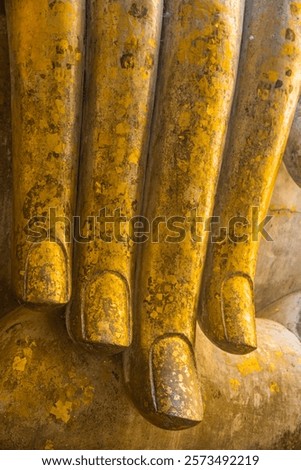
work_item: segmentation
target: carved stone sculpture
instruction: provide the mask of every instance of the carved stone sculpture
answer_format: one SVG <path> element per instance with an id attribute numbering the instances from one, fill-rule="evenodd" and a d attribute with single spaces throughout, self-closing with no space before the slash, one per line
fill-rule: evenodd
<path id="1" fill-rule="evenodd" d="M 276 288 L 277 276 L 267 260 L 274 249 L 282 258 L 281 237 L 272 238 L 266 218 L 277 175 L 284 152 L 288 171 L 299 185 L 299 107 L 301 42 L 301 5 L 288 0 L 165 0 L 86 0 L 7 0 L 0 3 L 0 115 L 1 183 L 0 292 L 2 298 L 0 384 L 1 419 L 0 444 L 3 448 L 299 448 L 301 441 L 300 395 L 301 349 L 299 338 L 299 296 L 288 287 L 281 302 Z M 285 192 L 283 180 L 290 182 L 292 198 L 297 198 L 297 187 L 282 167 L 274 197 Z M 255 319 L 256 302 L 260 316 L 270 319 Z M 257 265 L 260 238 L 263 242 Z M 12 235 L 11 256 L 7 249 Z"/>

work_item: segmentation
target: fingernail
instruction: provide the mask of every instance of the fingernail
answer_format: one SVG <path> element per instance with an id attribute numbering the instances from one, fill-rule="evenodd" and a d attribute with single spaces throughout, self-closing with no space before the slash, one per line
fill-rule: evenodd
<path id="1" fill-rule="evenodd" d="M 114 353 L 119 352 L 128 347 L 131 342 L 131 323 L 129 301 L 129 289 L 126 279 L 118 273 L 108 271 L 102 273 L 90 281 L 86 287 L 82 307 L 82 317 L 84 322 L 83 329 L 84 341 L 107 350 L 108 353 Z"/>
<path id="2" fill-rule="evenodd" d="M 69 282 L 69 273 L 67 264 L 66 255 L 63 248 L 60 244 L 53 241 L 44 241 L 32 246 L 27 257 L 26 263 L 24 285 L 24 301 L 31 303 L 58 305 L 65 304 L 69 301 L 70 293 L 68 288 Z"/>
<path id="3" fill-rule="evenodd" d="M 253 290 L 253 284 L 249 276 L 238 274 L 232 276 L 225 281 L 222 288 L 222 310 L 226 340 L 227 342 L 226 348 L 229 353 L 246 354 L 257 348 L 254 299 Z"/>
<path id="4" fill-rule="evenodd" d="M 203 414 L 202 398 L 199 384 L 194 356 L 192 348 L 186 339 L 178 334 L 162 337 L 153 344 L 151 351 L 151 382 L 152 392 L 156 413 L 157 425 L 169 429 L 175 430 L 188 428 L 197 424 L 202 420 Z"/>

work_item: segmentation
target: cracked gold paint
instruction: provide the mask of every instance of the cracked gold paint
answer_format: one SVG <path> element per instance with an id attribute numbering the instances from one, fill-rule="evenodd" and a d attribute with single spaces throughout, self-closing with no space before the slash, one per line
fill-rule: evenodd
<path id="1" fill-rule="evenodd" d="M 80 357 L 74 351 L 68 366 L 63 371 L 58 365 L 58 358 L 65 354 L 66 345 L 61 347 L 53 346 L 58 339 L 54 336 L 49 336 L 49 326 L 42 321 L 37 323 L 37 328 L 26 332 L 24 328 L 27 322 L 23 323 L 18 321 L 12 321 L 10 326 L 5 330 L 4 349 L 7 341 L 12 341 L 10 349 L 5 350 L 12 356 L 10 362 L 2 371 L 2 377 L 6 385 L 1 394 L 1 403 L 4 404 L 11 400 L 19 404 L 18 417 L 26 419 L 31 419 L 34 407 L 39 417 L 43 416 L 49 422 L 56 421 L 66 424 L 78 413 L 85 412 L 94 399 L 95 392 L 94 386 L 85 374 L 86 362 L 81 370 L 77 361 L 77 367 L 73 364 L 74 360 L 79 361 Z M 63 322 L 60 316 L 50 313 L 52 320 L 52 328 L 59 324 L 62 330 Z M 22 307 L 17 310 L 18 314 L 26 316 L 30 311 Z M 48 353 L 50 343 L 54 349 L 51 357 L 45 358 L 44 354 Z M 44 406 L 36 408 L 36 402 L 44 400 Z M 31 387 L 36 391 L 33 395 Z M 48 393 L 44 393 L 48 386 Z"/>
<path id="2" fill-rule="evenodd" d="M 256 336 L 254 316 L 254 279 L 260 234 L 256 230 L 256 215 L 259 224 L 264 220 L 298 100 L 301 77 L 300 63 L 301 57 L 301 17 L 294 15 L 291 3 L 284 0 L 277 2 L 257 0 L 247 6 L 245 29 L 237 87 L 237 98 L 234 109 L 225 156 L 218 188 L 215 215 L 220 218 L 219 227 L 228 227 L 228 235 L 209 246 L 204 274 L 200 308 L 202 328 L 211 340 L 226 351 L 241 354 L 247 353 L 256 348 Z M 235 227 L 228 224 L 234 217 L 243 217 Z M 250 41 L 250 30 L 254 38 Z"/>
<path id="3" fill-rule="evenodd" d="M 90 243 L 84 242 L 77 244 L 75 255 L 76 259 L 76 273 L 74 279 L 74 297 L 67 319 L 69 332 L 75 340 L 111 353 L 120 351 L 130 345 L 132 334 L 131 305 L 132 301 L 134 256 L 135 252 L 132 242 L 125 238 L 125 242 L 114 239 L 109 243 L 99 238 L 106 233 L 97 220 L 94 232 L 86 218 L 90 216 L 98 217 L 100 209 L 106 208 L 107 215 L 112 216 L 119 208 L 122 215 L 130 218 L 140 213 L 142 187 L 152 107 L 161 29 L 162 1 L 140 0 L 134 3 L 130 0 L 122 1 L 96 0 L 90 4 L 87 27 L 88 31 L 87 84 L 83 128 L 83 148 L 80 172 L 80 186 L 78 212 L 81 218 L 81 233 L 89 237 Z M 121 224 L 121 237 L 128 237 L 128 231 Z M 112 224 L 106 224 L 107 235 L 112 236 Z"/>
<path id="4" fill-rule="evenodd" d="M 50 410 L 50 414 L 54 415 L 57 420 L 62 420 L 65 424 L 66 422 L 67 424 L 70 419 L 70 414 L 72 410 L 72 402 L 69 401 L 63 402 L 59 399 L 55 404 Z"/>
<path id="5" fill-rule="evenodd" d="M 13 367 L 13 370 L 21 372 L 24 372 L 26 365 L 27 361 L 26 357 L 22 358 L 18 356 L 17 355 L 14 359 L 12 367 Z"/>
<path id="6" fill-rule="evenodd" d="M 151 371 L 154 389 L 156 394 L 155 399 L 156 413 L 170 417 L 171 425 L 174 419 L 180 418 L 184 426 L 186 422 L 188 426 L 195 420 L 197 415 L 201 420 L 203 411 L 199 393 L 194 384 L 198 381 L 195 364 L 193 361 L 193 355 L 190 350 L 190 346 L 182 338 L 175 336 L 169 336 L 156 342 L 153 347 L 150 358 L 152 367 Z"/>
<path id="7" fill-rule="evenodd" d="M 283 354 L 284 355 L 282 351 L 275 351 L 275 355 L 278 359 L 283 358 Z"/>
<path id="8" fill-rule="evenodd" d="M 51 2 L 44 0 L 34 1 L 10 0 L 6 2 L 9 38 L 12 84 L 13 167 L 14 189 L 14 212 L 13 271 L 14 288 L 17 295 L 21 300 L 33 303 L 50 304 L 65 304 L 71 297 L 71 254 L 72 244 L 68 242 L 68 220 L 66 225 L 62 218 L 67 217 L 71 222 L 74 209 L 78 153 L 82 87 L 83 55 L 85 4 L 84 0 L 55 0 Z M 41 223 L 47 232 L 36 231 L 35 217 L 42 217 Z M 55 211 L 55 215 L 59 220 L 49 219 L 50 208 Z"/>
<path id="9" fill-rule="evenodd" d="M 233 378 L 230 378 L 229 381 L 231 388 L 233 391 L 238 392 L 241 386 L 241 382 L 237 379 Z"/>
<path id="10" fill-rule="evenodd" d="M 44 450 L 52 450 L 54 449 L 54 445 L 52 441 L 51 440 L 47 440 L 44 447 Z"/>
<path id="11" fill-rule="evenodd" d="M 16 306 L 16 303 L 12 293 L 11 284 L 10 253 L 11 245 L 12 205 L 12 193 L 11 189 L 12 183 L 11 160 L 11 110 L 10 101 L 11 93 L 9 63 L 7 28 L 4 10 L 4 1 L 2 0 L 0 2 L 0 225 L 2 229 L 0 231 L 0 257 L 1 261 L 0 268 L 0 294 L 2 310 L 2 314 L 6 313 Z"/>
<path id="12" fill-rule="evenodd" d="M 269 366 L 269 370 L 270 372 L 274 372 L 276 368 L 275 364 L 274 363 L 270 363 Z"/>
<path id="13" fill-rule="evenodd" d="M 239 51 L 243 2 L 223 1 L 185 1 L 167 1 L 163 27 L 161 56 L 156 93 L 156 101 L 144 195 L 143 215 L 152 221 L 159 215 L 168 218 L 173 216 L 190 217 L 192 210 L 197 210 L 197 215 L 205 218 L 211 215 L 214 197 L 234 88 Z M 158 243 L 145 242 L 139 253 L 137 273 L 133 345 L 126 361 L 126 376 L 135 403 L 146 418 L 157 425 L 170 429 L 181 429 L 195 425 L 202 420 L 201 394 L 193 353 L 196 319 L 196 308 L 207 239 L 205 235 L 201 242 L 192 242 L 189 223 L 185 223 L 186 237 L 180 241 L 165 239 L 174 235 L 164 224 L 160 224 Z M 179 349 L 183 351 L 183 355 L 174 355 Z"/>
<path id="14" fill-rule="evenodd" d="M 296 15 L 297 16 L 301 15 L 301 3 L 295 2 L 291 2 L 290 4 L 290 8 L 292 15 Z"/>

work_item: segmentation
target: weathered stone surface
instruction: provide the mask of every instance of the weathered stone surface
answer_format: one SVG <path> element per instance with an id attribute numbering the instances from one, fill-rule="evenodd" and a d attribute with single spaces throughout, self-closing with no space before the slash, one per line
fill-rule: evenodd
<path id="1" fill-rule="evenodd" d="M 12 218 L 12 191 L 11 156 L 11 139 L 10 92 L 9 65 L 6 20 L 4 14 L 4 4 L 2 0 L 0 2 L 0 99 L 0 228 L 0 258 L 1 262 L 0 267 L 0 294 L 1 302 L 0 315 L 14 308 L 16 304 L 11 293 L 10 245 Z"/>
<path id="2" fill-rule="evenodd" d="M 301 340 L 301 292 L 299 291 L 288 295 L 274 302 L 258 312 L 258 317 L 265 318 L 281 323 L 293 333 Z"/>
<path id="3" fill-rule="evenodd" d="M 62 317 L 55 312 L 49 313 L 35 312 L 21 308 L 0 320 L 0 448 L 75 448 L 123 449 L 180 448 L 186 449 L 223 448 L 301 448 L 301 420 L 300 411 L 301 385 L 301 346 L 297 339 L 281 325 L 265 320 L 257 320 L 259 350 L 244 357 L 230 355 L 217 349 L 198 330 L 197 357 L 205 408 L 204 421 L 194 429 L 178 432 L 167 432 L 153 426 L 141 417 L 128 399 L 122 377 L 121 356 L 105 359 L 79 349 L 68 339 Z M 275 242 L 261 242 L 256 281 L 256 298 L 259 315 L 276 320 L 297 334 L 300 322 L 301 293 L 290 294 L 301 289 L 301 190 L 282 166 L 279 174 L 270 209 L 273 219 L 268 229 Z M 6 65 L 0 69 L 0 268 L 0 316 L 10 310 L 15 303 L 10 290 L 10 244 L 12 212 L 11 208 L 10 91 L 6 29 L 2 0 L 0 0 L 0 63 Z M 298 183 L 298 164 L 290 170 Z M 293 154 L 298 158 L 299 149 L 297 141 Z"/>
<path id="4" fill-rule="evenodd" d="M 299 98 L 299 102 L 297 107 L 288 142 L 284 156 L 284 162 L 289 173 L 298 186 L 301 187 L 301 141 L 300 137 L 301 125 L 301 98 Z"/>
<path id="5" fill-rule="evenodd" d="M 301 190 L 289 175 L 284 165 L 281 166 L 277 180 L 270 207 L 269 214 L 274 217 L 266 227 L 266 229 L 274 241 L 266 241 L 262 239 L 259 251 L 255 283 L 255 297 L 257 312 L 271 303 L 293 292 L 301 290 Z"/>
<path id="6" fill-rule="evenodd" d="M 36 449 L 40 448 L 95 449 L 203 449 L 301 448 L 301 418 L 299 410 L 301 395 L 301 345 L 295 336 L 279 324 L 266 320 L 257 320 L 259 347 L 257 351 L 246 356 L 234 356 L 216 349 L 198 330 L 197 349 L 197 359 L 203 391 L 205 410 L 204 421 L 193 429 L 175 432 L 161 430 L 150 424 L 139 415 L 127 396 L 122 379 L 121 356 L 104 359 L 78 348 L 70 341 L 65 330 L 63 318 L 55 312 L 47 313 L 32 311 L 22 307 L 7 315 L 1 321 L 0 346 L 1 361 L 0 366 L 0 447 L 4 449 Z"/>

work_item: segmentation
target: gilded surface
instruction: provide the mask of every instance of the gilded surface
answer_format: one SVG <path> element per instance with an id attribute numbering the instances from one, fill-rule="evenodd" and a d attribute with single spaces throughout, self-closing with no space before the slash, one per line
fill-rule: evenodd
<path id="1" fill-rule="evenodd" d="M 10 63 L 12 74 L 12 114 L 14 193 L 13 281 L 16 294 L 20 300 L 38 304 L 64 304 L 70 300 L 71 292 L 71 277 L 72 247 L 71 243 L 66 243 L 63 217 L 72 218 L 75 206 L 75 195 L 79 140 L 80 110 L 82 95 L 84 16 L 85 0 L 57 2 L 13 0 L 6 2 L 10 49 Z M 44 221 L 47 226 L 47 238 L 38 243 L 30 243 L 36 217 Z M 56 222 L 48 223 L 51 208 L 55 210 L 56 217 L 60 219 Z"/>
<path id="2" fill-rule="evenodd" d="M 87 24 L 87 65 L 86 96 L 83 123 L 82 159 L 79 187 L 78 214 L 80 218 L 81 235 L 88 238 L 77 244 L 75 254 L 74 296 L 68 316 L 68 329 L 76 340 L 116 353 L 130 345 L 132 336 L 132 317 L 133 273 L 135 248 L 122 226 L 119 238 L 97 222 L 100 210 L 104 209 L 107 215 L 113 217 L 116 210 L 120 210 L 120 216 L 130 218 L 140 214 L 142 187 L 146 158 L 160 38 L 162 11 L 162 2 L 105 1 L 96 0 L 90 3 Z M 92 217 L 93 224 L 88 225 Z"/>
<path id="3" fill-rule="evenodd" d="M 264 234 L 264 221 L 294 115 L 295 119 L 286 156 L 288 168 L 298 184 L 298 165 L 290 158 L 298 147 L 298 113 L 296 109 L 300 88 L 301 4 L 287 0 L 212 0 L 122 1 L 116 0 L 6 0 L 6 17 L 0 1 L 0 207 L 1 211 L 0 272 L 1 315 L 13 310 L 1 319 L 0 404 L 0 443 L 3 448 L 262 448 L 300 448 L 301 349 L 299 340 L 282 326 L 267 320 L 255 322 L 254 281 L 260 235 Z M 298 317 L 286 314 L 285 310 L 296 310 L 296 299 L 277 303 L 277 319 L 273 306 L 261 316 L 274 317 L 299 336 Z M 198 313 L 206 336 L 195 327 Z M 210 229 L 218 221 L 218 236 Z M 23 305 L 13 311 L 17 299 Z M 13 233 L 11 255 L 8 248 Z M 129 228 L 128 220 L 138 222 Z"/>

